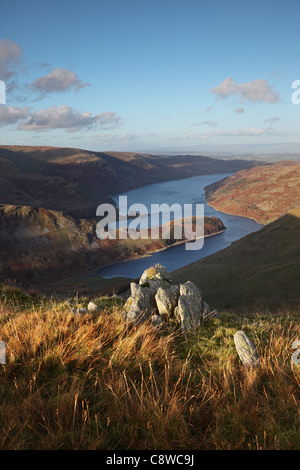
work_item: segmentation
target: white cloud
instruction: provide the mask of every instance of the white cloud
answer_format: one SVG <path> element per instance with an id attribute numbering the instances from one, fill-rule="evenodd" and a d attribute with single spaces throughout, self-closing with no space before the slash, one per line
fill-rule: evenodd
<path id="1" fill-rule="evenodd" d="M 26 119 L 23 122 L 19 123 L 19 129 L 24 130 L 31 130 L 35 131 L 53 129 L 67 129 L 68 132 L 74 132 L 86 128 L 95 128 L 99 127 L 108 129 L 118 127 L 121 125 L 121 120 L 114 112 L 105 112 L 101 114 L 97 114 L 93 116 L 90 112 L 84 112 L 80 113 L 75 111 L 70 107 L 66 105 L 59 106 L 53 106 L 43 110 L 35 111 L 28 115 Z"/>
<path id="2" fill-rule="evenodd" d="M 22 51 L 20 46 L 15 42 L 10 39 L 0 39 L 0 79 L 4 81 L 9 79 L 14 73 L 14 68 L 19 65 L 22 59 Z"/>
<path id="3" fill-rule="evenodd" d="M 50 72 L 50 73 L 35 80 L 31 85 L 34 90 L 42 93 L 38 98 L 43 98 L 47 93 L 60 92 L 65 92 L 72 89 L 76 91 L 80 90 L 82 88 L 91 85 L 88 83 L 83 83 L 78 77 L 75 73 L 69 70 L 60 68 L 56 68 Z"/>
<path id="4" fill-rule="evenodd" d="M 278 93 L 273 91 L 272 86 L 268 84 L 266 80 L 261 79 L 257 79 L 246 83 L 236 84 L 232 78 L 228 77 L 218 86 L 210 90 L 212 93 L 217 95 L 218 99 L 224 99 L 230 96 L 239 96 L 241 102 L 249 101 L 253 103 L 260 102 L 274 103 L 278 101 L 279 97 Z"/>
<path id="5" fill-rule="evenodd" d="M 16 123 L 26 117 L 31 108 L 29 107 L 19 107 L 2 105 L 1 107 L 0 105 L 0 126 L 12 124 Z"/>

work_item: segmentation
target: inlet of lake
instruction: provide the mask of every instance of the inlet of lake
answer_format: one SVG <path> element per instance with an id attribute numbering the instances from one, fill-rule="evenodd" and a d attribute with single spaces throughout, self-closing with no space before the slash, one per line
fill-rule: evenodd
<path id="1" fill-rule="evenodd" d="M 221 219 L 226 228 L 224 232 L 211 236 L 205 238 L 203 248 L 199 250 L 186 250 L 184 243 L 169 248 L 149 255 L 112 264 L 98 269 L 94 275 L 106 278 L 117 277 L 139 278 L 145 269 L 158 263 L 164 265 L 170 272 L 212 254 L 229 246 L 233 242 L 251 233 L 259 230 L 264 226 L 251 219 L 227 214 L 216 210 L 206 204 L 204 191 L 204 187 L 231 175 L 231 174 L 215 174 L 198 176 L 148 185 L 122 194 L 122 196 L 127 196 L 128 206 L 136 203 L 140 203 L 145 205 L 150 213 L 151 204 L 160 204 L 165 203 L 171 206 L 173 203 L 186 204 L 204 204 L 204 215 L 208 217 L 217 217 Z M 117 204 L 119 195 L 111 197 Z"/>

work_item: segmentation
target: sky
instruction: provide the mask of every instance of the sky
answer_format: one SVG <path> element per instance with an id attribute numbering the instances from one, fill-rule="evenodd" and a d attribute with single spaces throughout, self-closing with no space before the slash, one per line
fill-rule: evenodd
<path id="1" fill-rule="evenodd" d="M 63 0 L 50 2 L 12 0 L 1 3 L 0 70 L 2 94 L 0 89 L 0 144 L 76 147 L 92 150 L 163 152 L 179 149 L 194 149 L 253 146 L 269 144 L 292 144 L 296 149 L 300 143 L 299 117 L 300 105 L 292 102 L 292 94 L 298 91 L 292 88 L 292 83 L 300 79 L 300 66 L 298 48 L 300 41 L 300 2 L 296 0 L 210 0 L 108 0 Z M 3 82 L 6 88 L 5 103 L 3 97 Z"/>

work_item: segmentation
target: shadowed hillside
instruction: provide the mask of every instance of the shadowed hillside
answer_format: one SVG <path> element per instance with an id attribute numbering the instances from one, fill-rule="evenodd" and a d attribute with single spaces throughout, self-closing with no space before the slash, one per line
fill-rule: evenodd
<path id="1" fill-rule="evenodd" d="M 96 230 L 98 219 L 79 219 L 65 215 L 61 212 L 26 206 L 0 205 L 0 279 L 12 279 L 27 285 L 31 283 L 40 285 L 53 280 L 61 280 L 66 276 L 82 273 L 118 261 L 143 255 L 149 251 L 161 250 L 179 241 L 174 237 L 173 220 L 170 227 L 171 239 L 163 239 L 151 240 L 151 233 L 147 234 L 147 239 L 134 240 L 130 238 L 119 240 L 118 235 L 116 240 L 111 239 L 101 240 L 97 237 Z M 222 231 L 226 229 L 220 219 L 214 217 L 210 218 L 205 217 L 204 224 L 204 234 L 209 235 Z"/>
<path id="2" fill-rule="evenodd" d="M 252 167 L 254 163 L 240 160 L 217 160 L 207 157 L 182 155 L 169 157 L 164 157 L 132 153 L 112 152 L 103 153 L 71 148 L 7 146 L 0 146 L 0 204 L 6 204 L 39 207 L 60 211 L 76 217 L 87 218 L 94 217 L 98 205 L 107 200 L 110 196 L 152 183 L 200 175 L 219 173 L 228 173 Z"/>
<path id="3" fill-rule="evenodd" d="M 262 306 L 273 306 L 281 304 L 300 304 L 300 206 L 273 222 L 269 224 L 260 230 L 235 242 L 229 247 L 208 257 L 177 270 L 173 273 L 175 280 L 179 282 L 188 277 L 201 289 L 203 295 L 214 308 L 228 308 Z"/>

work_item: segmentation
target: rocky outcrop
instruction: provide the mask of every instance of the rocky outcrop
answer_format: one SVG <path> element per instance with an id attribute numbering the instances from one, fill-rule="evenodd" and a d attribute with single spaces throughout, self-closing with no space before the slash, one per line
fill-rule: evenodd
<path id="1" fill-rule="evenodd" d="M 155 267 L 151 267 L 144 271 L 139 281 L 139 284 L 131 283 L 131 295 L 127 301 L 122 312 L 122 317 L 126 320 L 134 323 L 138 323 L 150 319 L 154 327 L 159 328 L 165 327 L 168 323 L 171 324 L 177 323 L 183 331 L 199 327 L 207 316 L 218 313 L 212 311 L 206 302 L 204 302 L 200 291 L 194 283 L 190 281 L 185 282 L 184 284 L 176 285 L 165 267 L 156 263 Z"/>

